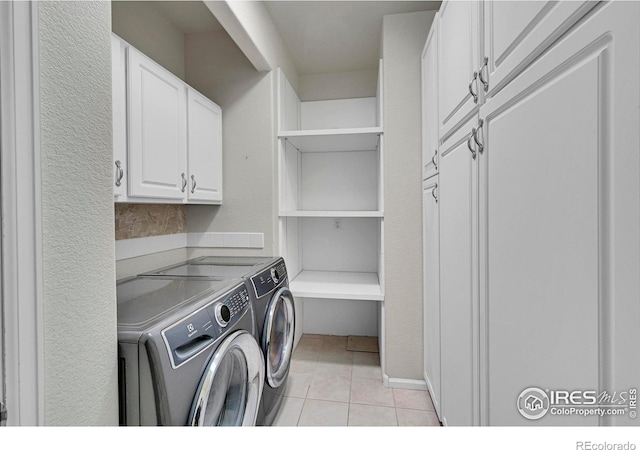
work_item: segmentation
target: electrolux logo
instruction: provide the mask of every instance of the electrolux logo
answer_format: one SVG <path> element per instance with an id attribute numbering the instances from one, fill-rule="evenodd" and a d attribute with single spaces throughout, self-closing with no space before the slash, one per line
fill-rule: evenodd
<path id="1" fill-rule="evenodd" d="M 530 387 L 523 390 L 517 398 L 517 408 L 521 415 L 530 420 L 538 420 L 548 414 L 563 416 L 571 415 L 592 416 L 613 416 L 628 415 L 632 419 L 637 418 L 637 389 L 633 388 L 623 391 L 617 391 L 609 392 L 605 390 L 600 392 L 593 390 L 559 390 L 541 389 L 537 387 Z"/>

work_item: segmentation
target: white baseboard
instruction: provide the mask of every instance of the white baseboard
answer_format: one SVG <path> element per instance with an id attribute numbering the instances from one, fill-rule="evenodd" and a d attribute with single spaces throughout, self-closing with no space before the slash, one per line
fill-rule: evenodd
<path id="1" fill-rule="evenodd" d="M 419 390 L 424 391 L 428 390 L 425 380 L 420 380 L 397 378 L 393 378 L 389 377 L 386 373 L 383 373 L 383 383 L 385 387 L 400 389 Z"/>

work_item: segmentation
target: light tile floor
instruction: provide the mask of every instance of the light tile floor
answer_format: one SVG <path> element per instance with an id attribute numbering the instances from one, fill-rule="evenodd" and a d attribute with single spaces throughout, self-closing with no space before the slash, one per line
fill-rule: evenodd
<path id="1" fill-rule="evenodd" d="M 329 336 L 304 334 L 294 352 L 285 395 L 280 411 L 274 422 L 274 426 L 440 426 L 439 422 L 429 395 L 427 391 L 385 388 L 383 384 L 379 357 L 379 353 L 347 350 L 347 336 Z"/>

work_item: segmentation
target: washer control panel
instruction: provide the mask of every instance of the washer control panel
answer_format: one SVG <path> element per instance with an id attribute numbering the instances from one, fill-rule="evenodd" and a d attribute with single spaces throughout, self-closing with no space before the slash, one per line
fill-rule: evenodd
<path id="1" fill-rule="evenodd" d="M 249 297 L 247 288 L 242 285 L 214 300 L 210 303 L 185 317 L 162 331 L 162 335 L 166 345 L 173 369 L 177 368 L 206 349 L 216 341 L 225 331 L 236 323 L 250 307 Z"/>
<path id="2" fill-rule="evenodd" d="M 251 282 L 255 291 L 256 297 L 259 298 L 271 292 L 282 282 L 286 279 L 287 275 L 286 266 L 284 260 L 279 260 L 276 264 L 251 277 Z"/>

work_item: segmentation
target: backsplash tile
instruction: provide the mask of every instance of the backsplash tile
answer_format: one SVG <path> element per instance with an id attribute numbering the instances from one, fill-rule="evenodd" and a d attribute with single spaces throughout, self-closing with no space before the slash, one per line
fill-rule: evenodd
<path id="1" fill-rule="evenodd" d="M 186 233 L 186 205 L 154 204 L 135 204 L 115 203 L 115 239 L 119 240 L 143 237 L 156 236 L 171 234 Z"/>

